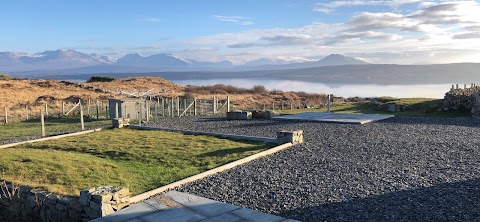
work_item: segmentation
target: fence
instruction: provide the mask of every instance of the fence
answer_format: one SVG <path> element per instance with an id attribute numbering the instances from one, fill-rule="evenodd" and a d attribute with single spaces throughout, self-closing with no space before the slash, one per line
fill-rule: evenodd
<path id="1" fill-rule="evenodd" d="M 173 117 L 179 117 L 193 115 L 202 115 L 213 114 L 230 111 L 230 99 L 227 95 L 226 99 L 215 96 L 210 99 L 202 99 L 183 97 L 166 98 L 156 97 L 129 99 L 113 99 L 109 100 L 109 106 L 110 110 L 109 115 L 112 117 L 120 117 L 143 121 L 144 120 L 149 121 L 156 118 Z"/>

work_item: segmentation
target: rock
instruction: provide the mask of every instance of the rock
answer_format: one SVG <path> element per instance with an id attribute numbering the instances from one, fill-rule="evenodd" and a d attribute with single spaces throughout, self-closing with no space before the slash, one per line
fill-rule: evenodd
<path id="1" fill-rule="evenodd" d="M 244 120 L 251 119 L 252 117 L 252 112 L 246 111 L 233 111 L 231 112 L 227 112 L 227 119 L 234 120 Z"/>
<path id="2" fill-rule="evenodd" d="M 397 111 L 397 107 L 396 104 L 390 104 L 387 109 L 388 111 L 392 112 L 396 112 Z"/>

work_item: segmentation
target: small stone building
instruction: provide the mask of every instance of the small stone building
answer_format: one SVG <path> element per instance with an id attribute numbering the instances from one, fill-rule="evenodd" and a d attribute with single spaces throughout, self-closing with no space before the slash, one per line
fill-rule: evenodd
<path id="1" fill-rule="evenodd" d="M 109 99 L 109 115 L 112 119 L 116 117 L 116 108 L 118 108 L 118 118 L 141 119 L 146 119 L 147 112 L 146 111 L 146 104 L 147 104 L 146 100 L 142 99 L 134 98 L 129 98 L 127 99 Z"/>

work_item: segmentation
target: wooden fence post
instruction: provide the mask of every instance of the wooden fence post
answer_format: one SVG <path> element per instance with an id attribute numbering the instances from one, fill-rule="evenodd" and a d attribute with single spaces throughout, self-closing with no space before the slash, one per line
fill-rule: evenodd
<path id="1" fill-rule="evenodd" d="M 146 113 L 146 119 L 147 123 L 149 121 L 150 111 L 150 105 L 149 101 L 145 101 Z"/>
<path id="2" fill-rule="evenodd" d="M 41 133 L 42 137 L 45 137 L 46 133 L 45 132 L 45 122 L 44 113 L 41 109 Z"/>
<path id="3" fill-rule="evenodd" d="M 4 122 L 6 124 L 8 124 L 8 113 L 7 106 L 4 106 L 4 111 L 5 115 Z"/>
<path id="4" fill-rule="evenodd" d="M 115 106 L 115 118 L 119 118 L 119 105 L 116 101 Z"/>
<path id="5" fill-rule="evenodd" d="M 45 115 L 48 120 L 49 113 L 48 112 L 48 104 L 49 103 L 45 102 Z"/>
<path id="6" fill-rule="evenodd" d="M 231 97 L 227 96 L 227 112 L 230 112 L 230 98 Z"/>
<path id="7" fill-rule="evenodd" d="M 65 115 L 65 102 L 66 101 L 62 100 L 62 115 Z"/>
<path id="8" fill-rule="evenodd" d="M 85 128 L 84 127 L 84 120 L 83 111 L 83 107 L 81 103 L 81 101 L 79 105 L 80 113 L 80 119 L 81 125 L 81 129 L 83 132 Z"/>
<path id="9" fill-rule="evenodd" d="M 194 97 L 194 114 L 196 117 L 197 113 L 197 99 L 198 98 Z"/>
<path id="10" fill-rule="evenodd" d="M 275 110 L 275 104 L 276 103 L 272 102 L 272 110 Z"/>
<path id="11" fill-rule="evenodd" d="M 162 108 L 162 117 L 165 117 L 165 98 L 162 97 L 161 110 Z"/>
<path id="12" fill-rule="evenodd" d="M 100 100 L 96 99 L 96 118 L 98 121 L 99 117 L 99 101 Z"/>
<path id="13" fill-rule="evenodd" d="M 159 98 L 157 96 L 157 103 L 155 103 L 155 117 L 158 118 L 158 108 L 160 104 Z"/>
<path id="14" fill-rule="evenodd" d="M 177 117 L 180 117 L 180 100 L 178 96 L 176 100 Z"/>
<path id="15" fill-rule="evenodd" d="M 25 105 L 26 113 L 26 120 L 29 120 L 29 114 L 28 105 Z"/>
<path id="16" fill-rule="evenodd" d="M 216 98 L 217 97 L 213 96 L 213 114 L 216 114 Z"/>
<path id="17" fill-rule="evenodd" d="M 187 109 L 187 102 L 186 98 L 183 98 L 184 108 L 184 113 Z"/>
<path id="18" fill-rule="evenodd" d="M 91 115 L 90 109 L 91 101 L 89 97 L 87 104 L 87 115 L 91 116 L 89 115 Z"/>

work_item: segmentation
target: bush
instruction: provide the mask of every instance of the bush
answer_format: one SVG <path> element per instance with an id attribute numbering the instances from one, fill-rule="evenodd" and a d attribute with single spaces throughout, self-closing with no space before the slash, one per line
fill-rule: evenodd
<path id="1" fill-rule="evenodd" d="M 252 90 L 254 93 L 263 94 L 267 93 L 268 92 L 265 86 L 261 85 L 256 85 L 254 86 L 253 86 Z"/>
<path id="2" fill-rule="evenodd" d="M 98 76 L 92 76 L 87 82 L 87 83 L 96 82 L 111 82 L 115 80 L 116 79 L 112 77 Z"/>
<path id="3" fill-rule="evenodd" d="M 6 74 L 4 74 L 0 73 L 0 80 L 7 80 L 12 78 L 10 75 Z"/>

